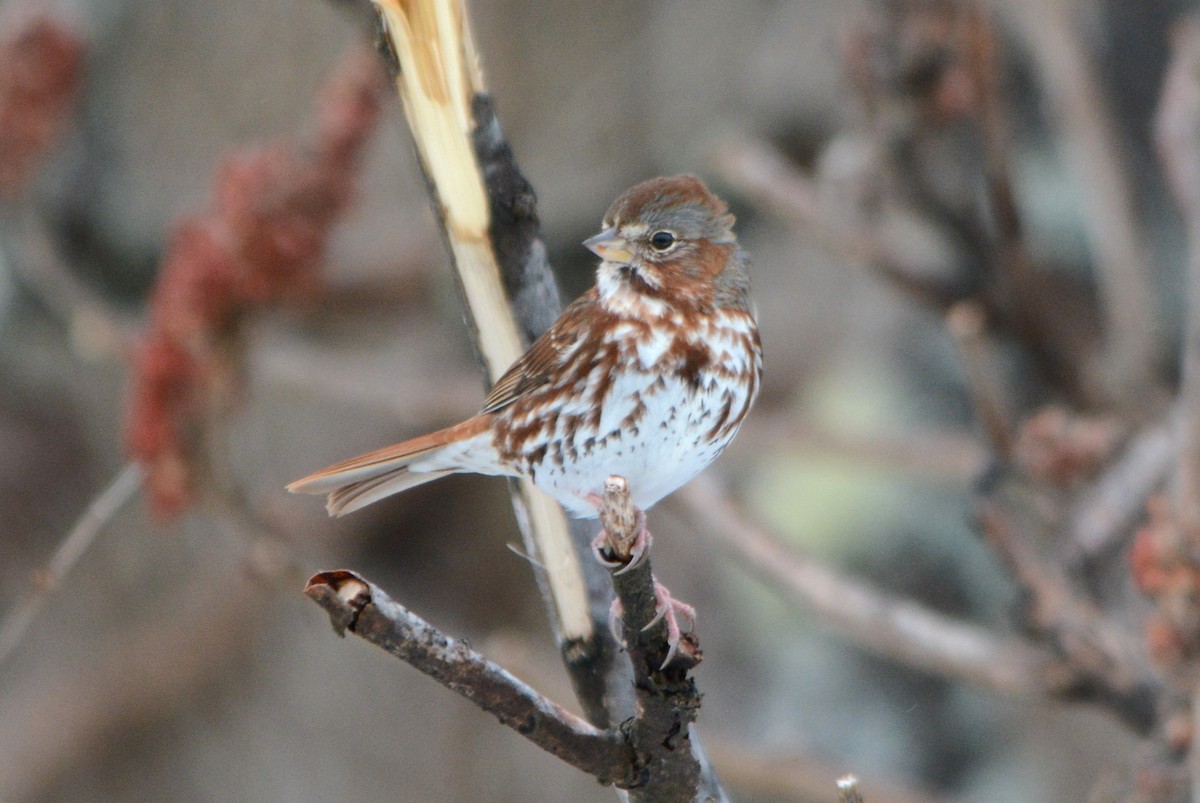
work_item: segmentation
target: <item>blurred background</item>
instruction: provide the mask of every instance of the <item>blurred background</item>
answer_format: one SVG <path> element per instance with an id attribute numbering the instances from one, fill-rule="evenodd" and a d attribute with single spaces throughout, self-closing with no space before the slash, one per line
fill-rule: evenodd
<path id="1" fill-rule="evenodd" d="M 1006 230 L 986 185 L 1001 141 L 1006 184 L 1021 217 L 1020 239 L 1050 316 L 1067 331 L 1042 361 L 1019 326 L 998 327 L 991 354 L 1013 420 L 1052 402 L 1117 417 L 1122 433 L 1157 413 L 1176 374 L 1187 242 L 1153 154 L 1152 119 L 1184 0 L 977 3 L 822 0 L 717 3 L 623 0 L 597 5 L 520 0 L 471 4 L 473 29 L 501 123 L 538 197 L 544 232 L 565 299 L 589 287 L 595 260 L 580 245 L 623 189 L 654 175 L 693 171 L 730 202 L 754 264 L 754 291 L 766 352 L 765 392 L 740 437 L 709 472 L 760 524 L 802 552 L 998 634 L 1012 633 L 1022 591 L 974 529 L 973 494 L 995 451 L 945 314 L 948 300 L 973 297 Z M 285 494 L 286 483 L 333 461 L 453 422 L 477 409 L 485 390 L 400 106 L 389 89 L 322 261 L 321 287 L 239 321 L 239 384 L 221 421 L 214 484 L 235 491 L 239 505 L 192 499 L 177 516 L 156 513 L 143 497 L 121 508 L 40 610 L 0 671 L 0 798 L 7 800 L 613 800 L 613 795 L 411 669 L 356 639 L 339 640 L 301 588 L 314 571 L 351 566 L 560 703 L 575 705 L 527 563 L 505 546 L 519 541 L 503 481 L 453 476 L 334 522 L 315 499 Z M 0 19 L 4 40 L 47 11 L 81 42 L 78 82 L 52 144 L 0 203 L 0 610 L 20 606 L 73 523 L 125 465 L 131 355 L 178 221 L 213 209 L 217 167 L 231 154 L 282 137 L 311 143 L 320 86 L 366 35 L 359 8 L 319 0 L 5 2 Z M 669 499 L 652 512 L 656 573 L 699 612 L 703 741 L 736 800 L 835 800 L 834 778 L 854 771 L 868 800 L 1073 801 L 1128 784 L 1144 746 L 1107 711 L 988 690 L 909 669 L 854 645 L 693 533 L 686 505 Z M 1088 361 L 1123 309 L 1132 309 L 1125 386 Z M 1132 253 L 1145 298 L 1114 301 L 1100 264 Z M 1117 176 L 1116 206 L 1099 205 L 1094 158 Z M 970 71 L 986 19 L 990 86 Z M 1073 79 L 1059 33 L 1078 48 L 1085 80 Z"/>

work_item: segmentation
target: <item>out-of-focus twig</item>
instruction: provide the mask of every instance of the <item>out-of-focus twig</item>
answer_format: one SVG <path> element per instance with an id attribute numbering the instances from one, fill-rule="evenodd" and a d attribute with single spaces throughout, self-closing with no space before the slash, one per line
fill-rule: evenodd
<path id="1" fill-rule="evenodd" d="M 137 492 L 141 477 L 140 469 L 134 462 L 125 466 L 105 489 L 91 501 L 84 513 L 68 533 L 47 565 L 35 575 L 30 592 L 15 604 L 0 623 L 0 666 L 10 657 L 21 642 L 34 618 L 45 603 L 50 593 L 60 584 L 113 517 Z"/>
<path id="2" fill-rule="evenodd" d="M 986 339 L 984 310 L 977 304 L 965 301 L 954 305 L 946 315 L 946 326 L 959 348 L 968 388 L 978 420 L 982 425 L 991 449 L 999 458 L 1007 460 L 1012 454 L 1013 430 L 999 377 Z"/>
<path id="3" fill-rule="evenodd" d="M 814 181 L 800 172 L 774 147 L 762 141 L 747 141 L 728 147 L 717 156 L 716 165 L 726 180 L 786 221 L 812 234 L 830 251 L 849 261 L 867 265 L 899 290 L 936 309 L 944 310 L 960 296 L 959 289 L 933 276 L 921 275 L 904 264 L 904 260 L 869 226 L 850 224 L 841 217 L 830 214 L 828 201 L 824 199 Z"/>
<path id="4" fill-rule="evenodd" d="M 604 782 L 626 787 L 635 782 L 631 750 L 617 732 L 600 730 L 540 694 L 462 642 L 450 637 L 397 603 L 372 583 L 347 570 L 319 573 L 310 579 L 305 593 L 327 611 L 336 631 L 342 636 L 347 630 L 398 657 L 485 710 L 536 745 Z"/>
<path id="5" fill-rule="evenodd" d="M 893 597 L 784 546 L 742 515 L 715 481 L 702 475 L 677 494 L 688 505 L 688 520 L 712 543 L 792 599 L 813 610 L 840 633 L 866 649 L 916 669 L 1019 695 L 1033 695 L 1057 691 L 1064 679 L 1054 655 L 1020 640 L 1004 639 L 910 601 Z"/>
<path id="6" fill-rule="evenodd" d="M 1197 547 L 1200 543 L 1200 18 L 1189 18 L 1175 32 L 1172 62 L 1165 78 L 1154 130 L 1165 176 L 1184 219 L 1188 238 L 1187 312 L 1183 343 L 1179 411 L 1177 421 L 1178 444 L 1170 518 L 1154 516 L 1138 537 L 1139 556 L 1157 552 L 1166 582 L 1147 583 L 1146 566 L 1138 567 L 1142 586 L 1158 603 L 1159 632 L 1175 633 L 1177 648 L 1158 656 L 1168 665 L 1167 681 L 1176 685 L 1177 697 L 1190 701 L 1192 726 L 1187 761 L 1193 799 L 1200 799 L 1200 717 L 1200 688 L 1196 683 L 1197 646 L 1193 635 L 1200 612 L 1195 599 L 1198 576 Z"/>
<path id="7" fill-rule="evenodd" d="M 1101 556 L 1123 537 L 1129 534 L 1138 520 L 1145 516 L 1146 501 L 1154 491 L 1164 483 L 1173 466 L 1178 447 L 1176 421 L 1172 418 L 1152 422 L 1131 438 L 1121 454 L 1093 484 L 1080 497 L 1068 515 L 1061 553 L 1068 563 L 1077 566 Z"/>
<path id="8" fill-rule="evenodd" d="M 1157 724 L 1156 698 L 1160 683 L 1150 671 L 1139 650 L 1137 636 L 1120 628 L 1073 589 L 1071 582 L 1059 566 L 1040 557 L 1009 513 L 994 500 L 981 501 L 977 513 L 980 528 L 992 549 L 1006 564 L 1011 574 L 1028 595 L 1025 621 L 1034 632 L 1050 641 L 1062 656 L 1062 668 L 1071 674 L 1071 682 L 1061 689 L 1062 693 L 1096 700 L 1106 705 L 1130 727 L 1140 733 L 1146 733 Z"/>

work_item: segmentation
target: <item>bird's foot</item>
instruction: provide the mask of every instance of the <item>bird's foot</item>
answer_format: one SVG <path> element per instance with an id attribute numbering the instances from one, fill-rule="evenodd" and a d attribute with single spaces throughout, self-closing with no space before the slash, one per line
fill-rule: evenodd
<path id="1" fill-rule="evenodd" d="M 634 533 L 632 537 L 622 541 L 611 538 L 607 529 L 602 529 L 592 543 L 593 552 L 598 562 L 617 575 L 623 574 L 637 568 L 646 560 L 653 539 L 646 526 L 646 517 L 644 512 L 635 508 L 636 519 L 633 527 Z"/>
<path id="2" fill-rule="evenodd" d="M 695 631 L 696 623 L 696 611 L 691 605 L 674 599 L 666 587 L 654 578 L 653 583 L 656 604 L 655 615 L 641 630 L 646 632 L 661 621 L 666 623 L 668 651 L 659 669 L 663 670 L 670 664 L 677 654 L 685 632 L 680 628 L 680 619 L 685 623 L 689 634 Z M 623 643 L 623 606 L 619 598 L 614 600 L 610 609 L 610 629 L 615 640 L 619 643 Z"/>

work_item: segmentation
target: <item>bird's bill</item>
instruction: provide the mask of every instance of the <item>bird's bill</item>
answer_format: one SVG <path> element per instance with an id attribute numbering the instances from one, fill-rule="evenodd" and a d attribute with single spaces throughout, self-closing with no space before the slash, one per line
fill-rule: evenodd
<path id="1" fill-rule="evenodd" d="M 583 245 L 606 261 L 623 264 L 627 264 L 632 260 L 633 256 L 626 241 L 612 228 L 608 228 L 596 235 L 584 241 Z"/>

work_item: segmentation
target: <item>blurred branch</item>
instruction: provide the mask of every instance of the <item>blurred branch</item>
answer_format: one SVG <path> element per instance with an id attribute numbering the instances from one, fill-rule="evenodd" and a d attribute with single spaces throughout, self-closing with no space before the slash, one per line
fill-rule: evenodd
<path id="1" fill-rule="evenodd" d="M 1082 495 L 1068 515 L 1063 546 L 1063 557 L 1073 566 L 1092 561 L 1110 550 L 1119 539 L 1128 536 L 1138 521 L 1145 516 L 1146 502 L 1152 493 L 1165 482 L 1174 462 L 1178 447 L 1176 421 L 1174 416 L 1148 424 L 1129 441 L 1121 455 Z"/>
<path id="2" fill-rule="evenodd" d="M 34 619 L 52 593 L 61 583 L 109 522 L 136 493 L 141 482 L 141 472 L 136 463 L 128 463 L 104 490 L 91 501 L 84 513 L 68 533 L 44 569 L 36 573 L 30 592 L 10 609 L 0 624 L 0 666 L 8 660 L 22 641 Z"/>
<path id="3" fill-rule="evenodd" d="M 375 585 L 348 570 L 319 573 L 309 580 L 305 593 L 327 611 L 339 636 L 349 631 L 397 657 L 467 699 L 544 750 L 597 778 L 602 783 L 626 787 L 635 782 L 633 753 L 619 733 L 600 730 L 546 698 L 457 639 L 451 638 L 395 602 Z"/>
<path id="4" fill-rule="evenodd" d="M 732 789 L 753 800 L 792 801 L 803 803 L 830 799 L 830 778 L 836 778 L 841 770 L 835 768 L 835 763 L 757 745 L 730 741 L 708 743 L 709 751 L 722 769 L 722 774 Z M 873 772 L 867 784 L 874 790 L 875 799 L 889 803 L 952 803 L 952 798 L 909 785 L 902 781 L 884 778 Z"/>
<path id="5" fill-rule="evenodd" d="M 1175 499 L 1176 516 L 1186 539 L 1200 542 L 1200 21 L 1193 18 L 1180 26 L 1175 37 L 1174 58 L 1165 80 L 1156 122 L 1156 136 L 1160 157 L 1169 186 L 1183 215 L 1188 237 L 1188 307 L 1182 359 L 1181 406 L 1178 434 L 1181 448 L 1177 452 Z"/>
<path id="6" fill-rule="evenodd" d="M 258 588 L 213 551 L 193 565 L 194 574 L 183 583 L 171 577 L 171 592 L 152 597 L 153 608 L 133 623 L 127 610 L 119 635 L 97 631 L 91 639 L 71 646 L 86 650 L 87 660 L 41 660 L 35 672 L 22 672 L 19 682 L 7 683 L 0 699 L 0 794 L 7 800 L 52 799 L 57 785 L 118 745 L 128 745 L 130 736 L 194 706 L 197 699 L 207 699 L 221 678 L 240 667 L 264 604 Z"/>
<path id="7" fill-rule="evenodd" d="M 1065 696 L 1093 699 L 1108 706 L 1133 730 L 1144 735 L 1157 723 L 1155 704 L 1160 684 L 1141 659 L 1135 635 L 1118 627 L 1089 602 L 1074 592 L 1070 581 L 1057 565 L 1041 559 L 1029 543 L 1027 534 L 997 502 L 986 499 L 979 504 L 978 521 L 985 538 L 1027 595 L 1024 619 L 1035 634 L 1048 639 L 1061 658 L 1063 671 L 1071 677 L 1058 691 Z"/>
<path id="8" fill-rule="evenodd" d="M 1072 16 L 1078 7 L 1064 0 L 1022 0 L 993 3 L 996 13 L 1011 16 L 1031 50 L 1045 95 L 1044 109 L 1058 130 L 1058 140 L 1081 191 L 1087 233 L 1095 265 L 1107 342 L 1107 379 L 1120 400 L 1135 409 L 1153 383 L 1158 348 L 1147 253 L 1137 223 L 1132 195 L 1123 169 L 1124 161 L 1107 109 L 1106 99 L 1082 46 Z"/>
<path id="9" fill-rule="evenodd" d="M 996 370 L 985 332 L 985 313 L 981 306 L 973 302 L 963 301 L 954 305 L 946 314 L 946 326 L 959 349 L 968 391 L 974 407 L 976 417 L 982 426 L 992 451 L 1002 460 L 1011 459 L 1013 443 L 1013 427 L 1008 414 L 1001 381 Z"/>
<path id="10" fill-rule="evenodd" d="M 684 488 L 679 495 L 688 507 L 688 519 L 704 537 L 789 598 L 814 611 L 839 633 L 868 650 L 918 670 L 969 682 L 1012 694 L 1023 695 L 1059 692 L 1065 679 L 1054 655 L 1022 641 L 1000 638 L 980 628 L 948 617 L 908 600 L 889 595 L 788 548 L 745 517 L 712 478 L 701 476 Z"/>
<path id="11" fill-rule="evenodd" d="M 725 179 L 755 201 L 798 228 L 811 233 L 825 248 L 852 263 L 867 265 L 895 287 L 921 303 L 943 311 L 961 295 L 961 289 L 935 276 L 920 274 L 909 268 L 891 246 L 871 226 L 848 223 L 845 216 L 830 215 L 828 200 L 823 198 L 815 181 L 799 171 L 774 147 L 763 141 L 749 140 L 724 149 L 717 157 L 716 164 Z"/>

